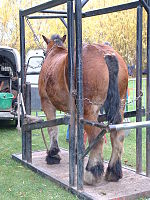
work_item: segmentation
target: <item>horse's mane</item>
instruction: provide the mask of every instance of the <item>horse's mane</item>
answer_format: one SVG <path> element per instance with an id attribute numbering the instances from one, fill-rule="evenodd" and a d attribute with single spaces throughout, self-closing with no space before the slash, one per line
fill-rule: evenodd
<path id="1" fill-rule="evenodd" d="M 51 40 L 53 40 L 54 41 L 56 45 L 61 46 L 63 46 L 63 42 L 61 37 L 57 34 L 55 34 L 51 36 Z"/>

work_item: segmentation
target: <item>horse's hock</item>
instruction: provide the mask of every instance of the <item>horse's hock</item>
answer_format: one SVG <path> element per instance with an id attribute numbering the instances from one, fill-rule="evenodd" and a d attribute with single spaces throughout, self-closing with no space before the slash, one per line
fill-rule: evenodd
<path id="1" fill-rule="evenodd" d="M 91 148 L 98 142 L 101 137 L 98 135 L 84 152 L 83 147 L 83 127 L 88 124 L 88 126 L 97 129 L 97 127 L 106 128 L 103 123 L 99 123 L 83 119 L 83 90 L 82 86 L 83 82 L 82 77 L 82 57 L 81 53 L 82 39 L 82 17 L 87 17 L 136 8 L 137 8 L 137 45 L 136 54 L 137 58 L 136 73 L 137 82 L 136 95 L 139 96 L 141 88 L 141 64 L 142 58 L 141 54 L 142 34 L 142 7 L 144 7 L 148 14 L 150 13 L 150 0 L 146 1 L 142 0 L 124 4 L 100 10 L 81 13 L 81 6 L 84 6 L 89 0 L 75 0 L 75 13 L 73 13 L 73 0 L 53 0 L 46 3 L 20 12 L 21 50 L 21 65 L 22 69 L 21 73 L 22 81 L 22 92 L 24 95 L 24 66 L 25 62 L 24 58 L 25 52 L 25 27 L 24 20 L 26 16 L 30 19 L 44 18 L 44 16 L 30 16 L 30 14 L 41 11 L 58 14 L 55 16 L 46 16 L 46 18 L 60 18 L 66 27 L 66 24 L 63 18 L 67 18 L 68 22 L 68 61 L 70 80 L 69 78 L 70 99 L 69 106 L 70 104 L 71 115 L 68 117 L 57 119 L 53 119 L 48 116 L 48 121 L 25 124 L 22 128 L 22 154 L 13 155 L 13 159 L 17 160 L 28 166 L 31 169 L 52 180 L 73 193 L 78 195 L 79 198 L 88 199 L 112 199 L 117 198 L 136 199 L 139 197 L 150 197 L 150 179 L 148 178 L 150 175 L 150 134 L 147 130 L 146 151 L 146 176 L 138 175 L 138 174 L 142 173 L 142 145 L 141 137 L 142 133 L 140 127 L 150 127 L 150 121 L 142 124 L 141 103 L 141 98 L 137 99 L 136 111 L 130 112 L 127 114 L 130 116 L 136 116 L 137 123 L 128 125 L 127 124 L 123 125 L 121 124 L 109 126 L 109 130 L 120 131 L 130 128 L 137 128 L 136 137 L 136 147 L 137 153 L 136 157 L 137 161 L 136 166 L 136 170 L 137 174 L 130 169 L 123 168 L 123 178 L 117 182 L 106 182 L 102 175 L 101 181 L 94 186 L 83 186 L 83 168 L 87 165 L 86 170 L 91 173 L 91 172 L 97 177 L 102 174 L 103 170 L 105 175 L 107 167 L 107 177 L 109 177 L 109 181 L 116 180 L 122 177 L 121 164 L 120 160 L 121 154 L 108 164 L 109 163 L 104 163 L 104 170 L 103 168 L 101 160 L 93 164 L 92 160 L 87 164 L 87 161 L 88 157 L 84 157 Z M 32 130 L 47 127 L 59 126 L 61 124 L 70 125 L 70 141 L 69 148 L 70 152 L 61 149 L 61 153 L 62 159 L 59 165 L 54 165 L 48 166 L 45 162 L 46 151 L 32 153 L 32 143 L 31 138 Z M 79 56 L 76 56 L 77 92 L 77 114 L 78 118 L 77 123 L 78 128 L 77 134 L 78 138 L 77 143 L 77 168 L 75 165 L 75 117 L 74 98 L 72 95 L 74 91 L 74 64 L 73 66 L 74 32 L 73 28 L 74 20 L 74 16 L 75 14 L 76 28 L 76 54 Z M 63 12 L 63 17 L 61 16 L 62 12 L 57 11 L 47 11 L 45 10 L 64 3 L 67 3 L 67 12 Z M 114 59 L 112 63 L 120 67 L 115 57 L 111 57 L 103 61 L 107 72 L 111 66 L 112 58 Z M 54 42 L 58 43 L 57 38 L 53 42 L 46 38 L 45 39 L 48 46 L 52 45 L 50 51 L 53 49 Z M 113 120 L 117 123 L 120 122 L 120 113 L 116 116 L 110 119 L 105 116 L 107 120 Z M 122 84 L 120 84 L 119 92 L 125 102 L 124 91 L 122 94 Z M 149 55 L 150 48 L 149 27 L 148 29 L 148 46 L 147 50 Z M 147 104 L 147 108 L 150 108 L 150 95 L 148 95 Z M 27 103 L 27 114 L 30 114 L 30 105 Z M 104 109 L 106 109 L 111 105 L 107 102 Z M 150 61 L 148 56 L 148 69 L 150 69 Z M 147 109 L 147 119 L 150 118 L 149 113 L 150 113 Z M 123 137 L 119 137 L 119 142 L 123 142 Z M 149 73 L 147 77 L 147 82 L 150 83 Z M 27 100 L 25 101 L 29 103 L 29 95 L 26 95 Z M 56 142 L 57 135 L 56 133 L 53 138 Z M 148 28 L 150 25 L 150 18 L 148 18 Z M 110 83 L 111 87 L 116 86 L 116 84 Z M 118 152 L 122 152 L 122 148 L 118 148 Z M 62 60 L 62 57 L 58 56 L 58 60 Z M 88 103 L 91 103 L 90 99 L 87 97 Z M 109 72 L 109 77 L 114 75 Z M 62 85 L 64 90 L 66 85 Z M 114 91 L 119 91 L 116 87 Z M 118 106 L 117 97 L 116 99 L 116 103 Z M 96 73 L 94 70 L 90 73 Z M 109 113 L 111 111 L 107 110 L 105 111 Z M 116 73 L 115 69 L 112 73 Z M 124 70 L 123 76 L 126 74 Z M 48 105 L 45 109 L 49 109 Z M 114 107 L 114 110 L 118 112 Z"/>

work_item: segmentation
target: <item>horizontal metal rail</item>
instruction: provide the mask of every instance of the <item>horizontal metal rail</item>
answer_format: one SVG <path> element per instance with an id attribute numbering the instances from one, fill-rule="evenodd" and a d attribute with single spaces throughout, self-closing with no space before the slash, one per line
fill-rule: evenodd
<path id="1" fill-rule="evenodd" d="M 67 18 L 67 15 L 50 15 L 52 16 L 48 15 L 38 15 L 40 16 L 37 15 L 35 16 L 28 16 L 28 19 L 49 19 L 62 18 Z"/>
<path id="2" fill-rule="evenodd" d="M 80 119 L 80 122 L 85 125 L 95 126 L 99 128 L 107 128 L 108 126 L 103 123 L 100 123 L 96 122 L 83 119 Z"/>
<path id="3" fill-rule="evenodd" d="M 39 75 L 41 73 L 39 72 L 27 72 L 26 75 Z"/>
<path id="4" fill-rule="evenodd" d="M 136 110 L 132 111 L 130 111 L 124 112 L 124 118 L 126 118 L 135 117 L 136 115 Z M 102 115 L 98 115 L 98 122 L 100 123 L 106 121 L 106 114 L 100 114 Z M 145 116 L 145 109 L 141 109 L 141 115 L 144 116 Z"/>
<path id="5" fill-rule="evenodd" d="M 120 11 L 127 10 L 135 8 L 138 8 L 136 7 L 140 4 L 139 1 L 135 1 L 135 2 L 128 3 L 115 6 L 106 8 L 100 9 L 95 10 L 86 12 L 82 14 L 82 16 L 83 18 L 88 17 L 96 16 L 99 15 L 111 13 Z"/>
<path id="6" fill-rule="evenodd" d="M 21 13 L 22 16 L 26 16 L 32 14 L 33 14 L 42 10 L 43 10 L 55 7 L 56 6 L 63 4 L 67 2 L 67 0 L 53 0 L 49 1 L 45 3 L 39 5 L 25 10 L 22 10 Z"/>
<path id="7" fill-rule="evenodd" d="M 39 129 L 43 128 L 56 126 L 64 124 L 66 125 L 69 124 L 70 120 L 70 117 L 68 116 L 65 117 L 56 119 L 48 121 L 42 121 L 28 124 L 24 124 L 23 126 L 23 130 L 26 131 L 32 130 Z"/>
<path id="8" fill-rule="evenodd" d="M 65 11 L 61 11 L 47 10 L 42 10 L 44 11 L 40 11 L 40 13 L 47 13 L 60 14 L 67 14 L 67 12 Z"/>
<path id="9" fill-rule="evenodd" d="M 79 121 L 85 125 L 86 124 L 92 126 L 97 126 L 95 127 L 106 129 L 108 131 L 117 131 L 130 129 L 139 128 L 150 127 L 150 121 L 134 122 L 126 123 L 111 125 L 105 125 L 105 124 L 92 121 L 89 121 L 87 120 L 82 119 Z"/>
<path id="10" fill-rule="evenodd" d="M 143 122 L 134 122 L 119 124 L 113 125 L 109 125 L 108 127 L 110 131 L 117 131 L 130 129 L 139 128 L 150 127 L 150 121 L 147 121 Z"/>

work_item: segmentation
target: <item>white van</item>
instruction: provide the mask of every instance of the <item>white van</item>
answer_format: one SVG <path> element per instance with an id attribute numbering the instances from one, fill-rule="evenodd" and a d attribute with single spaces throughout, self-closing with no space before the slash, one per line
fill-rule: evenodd
<path id="1" fill-rule="evenodd" d="M 27 72 L 26 82 L 30 82 L 31 84 L 31 109 L 37 111 L 41 110 L 41 104 L 38 89 L 38 83 L 39 75 L 44 59 L 45 58 L 44 53 L 42 49 L 38 49 L 36 50 L 29 50 L 26 56 L 26 60 Z"/>

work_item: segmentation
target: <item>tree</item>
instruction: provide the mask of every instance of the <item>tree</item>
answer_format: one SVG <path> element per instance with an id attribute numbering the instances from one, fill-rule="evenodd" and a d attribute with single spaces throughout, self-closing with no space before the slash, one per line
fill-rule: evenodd
<path id="1" fill-rule="evenodd" d="M 125 11 L 104 15 L 87 18 L 83 19 L 83 42 L 87 42 L 91 43 L 95 42 L 102 43 L 108 41 L 124 58 L 127 64 L 135 64 L 136 62 L 136 14 L 137 16 L 136 9 Z M 3 0 L 1 5 L 0 14 L 0 45 L 7 45 L 19 49 L 20 45 L 19 24 L 19 9 L 25 9 L 29 7 L 34 6 L 38 4 L 46 2 L 47 0 L 29 0 Z M 59 19 L 43 19 L 39 20 L 29 20 L 36 34 L 39 39 L 41 46 L 43 46 L 42 34 L 49 37 L 53 34 L 57 33 L 61 35 L 68 33 L 66 29 Z M 112 6 L 123 3 L 132 2 L 129 0 L 113 0 L 109 1 L 103 0 L 104 1 L 94 0 L 90 0 L 83 9 L 83 11 L 86 11 L 101 8 Z M 26 23 L 26 50 L 38 48 L 34 40 L 33 34 L 31 30 Z M 146 21 L 147 15 L 145 11 L 143 13 L 143 61 L 146 65 L 146 47 L 147 39 L 146 34 L 147 26 Z M 60 10 L 66 10 L 66 4 L 54 8 Z"/>

